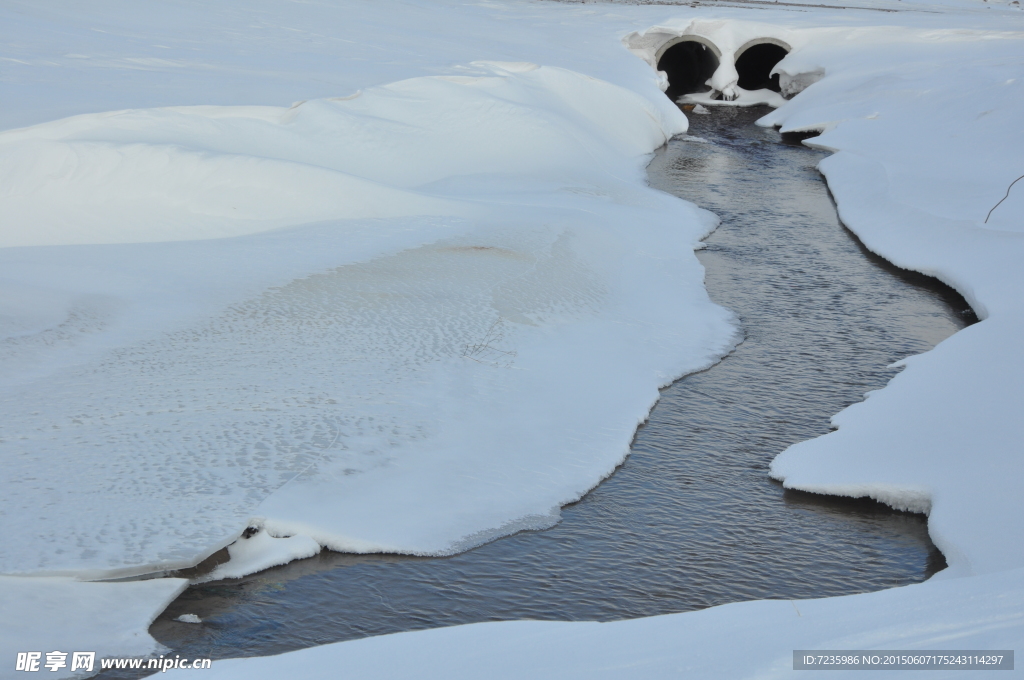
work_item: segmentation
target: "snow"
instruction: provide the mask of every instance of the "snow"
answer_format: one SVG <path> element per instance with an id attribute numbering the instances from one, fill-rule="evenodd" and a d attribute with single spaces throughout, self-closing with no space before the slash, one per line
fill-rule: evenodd
<path id="1" fill-rule="evenodd" d="M 283 106 L 213 104 L 88 113 L 0 133 L 4 215 L 0 256 L 5 288 L 21 300 L 5 308 L 2 454 L 6 466 L 0 508 L 7 518 L 0 568 L 8 574 L 120 578 L 190 567 L 227 545 L 232 558 L 211 576 L 226 579 L 316 553 L 320 548 L 446 555 L 521 529 L 551 526 L 563 504 L 576 500 L 615 468 L 664 383 L 715 362 L 735 342 L 730 313 L 709 302 L 693 250 L 716 223 L 711 214 L 646 187 L 643 170 L 650 152 L 687 127 L 685 118 L 656 88 L 656 76 L 629 55 L 617 74 L 642 73 L 634 90 L 563 68 L 520 61 L 467 61 L 439 74 L 344 89 L 342 94 Z M 239 541 L 243 529 L 254 524 L 267 532 Z M 32 618 L 37 636 L 47 637 L 45 622 Z M 614 39 L 606 50 L 623 56 Z"/>
<path id="2" fill-rule="evenodd" d="M 21 519 L 0 559 L 6 573 L 60 573 L 92 578 L 129 575 L 190 566 L 234 539 L 256 517 L 276 536 L 301 534 L 333 549 L 445 555 L 507 532 L 557 522 L 559 505 L 576 500 L 622 461 L 635 428 L 657 398 L 657 388 L 683 373 L 707 367 L 732 345 L 729 313 L 709 303 L 693 248 L 715 223 L 710 214 L 645 187 L 642 170 L 647 154 L 686 126 L 678 109 L 561 68 L 479 62 L 459 77 L 421 77 L 367 90 L 355 99 L 312 101 L 286 109 L 211 107 L 88 115 L 2 133 L 0 151 L 11 176 L 6 243 L 35 246 L 4 248 L 16 286 L 43 285 L 39 272 L 70 258 L 91 281 L 103 280 L 102 300 L 87 308 L 90 327 L 68 314 L 69 332 L 108 337 L 110 345 L 86 357 L 75 356 L 76 336 L 56 351 L 40 334 L 10 336 L 11 364 L 32 352 L 40 370 L 59 356 L 66 365 L 15 384 L 6 395 L 3 452 L 12 465 L 3 483 L 3 509 Z M 204 316 L 189 311 L 196 288 L 216 290 L 224 279 L 231 292 Z M 153 292 L 140 303 L 170 308 L 174 324 L 131 306 L 139 287 Z M 190 295 L 164 290 L 182 261 L 189 263 Z M 252 262 L 231 266 L 256 249 L 281 260 L 253 276 Z M 59 497 L 60 516 L 37 502 L 43 494 Z M 65 535 L 77 536 L 74 550 L 54 551 Z M 125 259 L 148 261 L 124 277 Z M 107 330 L 137 324 L 147 314 L 145 331 Z M 55 466 L 64 472 L 58 480 L 38 472 Z M 62 289 L 66 306 L 83 290 Z"/>
<path id="3" fill-rule="evenodd" d="M 746 106 L 767 105 L 775 107 L 781 106 L 785 101 L 782 95 L 769 89 L 745 90 L 736 86 L 735 98 L 728 100 L 715 99 L 715 92 L 688 94 L 679 98 L 679 103 L 694 103 L 699 106 L 703 104 L 719 106 Z"/>
<path id="4" fill-rule="evenodd" d="M 908 54 L 894 46 L 877 49 L 878 63 L 854 65 L 850 52 L 839 50 L 821 59 L 824 69 L 836 71 L 762 122 L 792 128 L 828 127 L 829 131 L 809 142 L 836 152 L 820 164 L 838 203 L 841 219 L 868 247 L 898 265 L 938 277 L 961 292 L 984 321 L 953 336 L 928 353 L 904 361 L 905 369 L 884 389 L 835 416 L 836 433 L 794 446 L 773 462 L 772 474 L 788 487 L 827 493 L 874 497 L 891 505 L 929 512 L 929 532 L 951 566 L 942 578 L 1008 569 L 1024 565 L 1024 521 L 1018 500 L 1024 462 L 1019 453 L 1024 430 L 1017 413 L 1024 400 L 1024 370 L 1019 341 L 1023 333 L 1024 200 L 1007 199 L 984 225 L 986 215 L 1022 170 L 1019 154 L 1000 150 L 1020 149 L 1024 138 L 1015 117 L 1024 93 L 1012 75 L 1022 72 L 1022 34 L 985 35 L 984 49 L 972 49 L 968 32 L 933 34 Z"/>
<path id="5" fill-rule="evenodd" d="M 232 558 L 210 576 L 231 578 L 328 549 L 446 555 L 525 528 L 541 528 L 614 469 L 664 383 L 715 362 L 735 341 L 730 313 L 709 303 L 693 248 L 715 224 L 713 215 L 645 187 L 646 154 L 687 127 L 650 62 L 662 40 L 701 34 L 724 53 L 716 90 L 735 86 L 731 56 L 751 39 L 771 37 L 794 48 L 777 68 L 791 98 L 761 122 L 789 131 L 827 130 L 812 143 L 837 152 L 821 164 L 844 221 L 873 250 L 900 265 L 937 276 L 962 292 L 984 320 L 915 358 L 889 386 L 836 416 L 837 432 L 792 448 L 775 460 L 771 473 L 791 488 L 859 496 L 929 513 L 929 530 L 951 567 L 924 585 L 808 603 L 756 602 L 615 624 L 508 622 L 398 635 L 213 666 L 219 677 L 278 677 L 299 664 L 310 677 L 343 663 L 369 677 L 392 677 L 427 667 L 459 677 L 613 675 L 784 675 L 795 648 L 1012 648 L 1020 641 L 1024 528 L 1019 500 L 1022 381 L 1020 267 L 1024 196 L 1020 186 L 982 223 L 1021 169 L 1021 14 L 966 0 L 927 5 L 866 2 L 857 11 L 426 2 L 319 5 L 132 5 L 110 0 L 76 7 L 40 2 L 0 7 L 3 106 L 0 116 L 0 372 L 3 546 L 0 589 L 14 651 L 94 647 L 101 657 L 152 654 L 147 624 L 184 585 L 178 578 L 93 584 L 72 580 L 130 576 L 190 566 L 226 546 Z M 72 604 L 58 629 L 50 613 Z M 758 95 L 734 90 L 738 104 Z"/>
<path id="6" fill-rule="evenodd" d="M 205 675 L 215 680 L 292 677 L 299 676 L 316 680 L 336 677 L 338 668 L 366 680 L 416 677 L 485 678 L 517 680 L 521 678 L 722 678 L 907 678 L 907 671 L 829 671 L 825 673 L 792 670 L 793 649 L 1019 649 L 1024 629 L 1024 574 L 1019 569 L 970 579 L 921 584 L 861 595 L 802 601 L 772 600 L 730 604 L 695 612 L 604 623 L 524 621 L 474 624 L 376 637 L 312 648 L 275 656 L 217 661 Z M 989 677 L 983 674 L 955 670 L 926 672 L 929 678 Z M 170 671 L 167 678 L 187 677 L 188 671 Z"/>
<path id="7" fill-rule="evenodd" d="M 97 651 L 99 656 L 146 656 L 161 648 L 146 632 L 150 624 L 188 585 L 187 580 L 166 578 L 122 583 L 88 583 L 64 577 L 24 577 L 0 576 L 0 656 L 5 674 L 11 672 L 18 652 L 40 652 L 44 655 L 50 651 L 75 652 Z M 70 677 L 68 667 L 50 677 Z"/>
<path id="8" fill-rule="evenodd" d="M 224 238 L 333 219 L 384 218 L 418 215 L 469 216 L 472 208 L 415 189 L 456 176 L 501 174 L 542 176 L 551 180 L 571 177 L 585 159 L 601 170 L 614 171 L 623 156 L 639 156 L 655 147 L 684 122 L 633 94 L 562 70 L 519 64 L 474 63 L 458 77 L 418 78 L 368 89 L 358 97 L 301 102 L 288 107 L 183 107 L 88 114 L 0 134 L 0 173 L 7 224 L 0 247 L 100 243 L 131 243 Z M 637 110 L 650 114 L 637 120 Z"/>
<path id="9" fill-rule="evenodd" d="M 299 559 L 311 557 L 319 553 L 321 549 L 320 544 L 306 536 L 273 537 L 266 530 L 260 529 L 251 536 L 244 535 L 227 547 L 230 560 L 219 565 L 208 574 L 193 581 L 198 582 L 240 577 Z M 199 619 L 193 615 L 184 615 L 194 617 L 187 622 L 200 623 Z"/>

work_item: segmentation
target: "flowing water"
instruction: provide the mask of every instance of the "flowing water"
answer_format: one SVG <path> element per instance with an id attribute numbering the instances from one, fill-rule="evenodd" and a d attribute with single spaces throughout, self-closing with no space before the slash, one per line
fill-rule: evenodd
<path id="1" fill-rule="evenodd" d="M 825 183 L 814 167 L 823 155 L 752 124 L 765 109 L 720 108 L 707 115 L 691 115 L 690 136 L 674 140 L 657 154 L 649 169 L 650 184 L 717 212 L 723 223 L 700 253 L 711 298 L 739 314 L 746 340 L 718 365 L 666 387 L 647 424 L 638 430 L 629 458 L 611 477 L 577 503 L 563 509 L 563 522 L 548 531 L 521 533 L 448 558 L 328 553 L 244 578 L 190 587 L 150 628 L 155 638 L 182 656 L 218 658 L 263 655 L 371 635 L 473 622 L 512 619 L 607 620 L 679 612 L 755 598 L 805 598 L 857 593 L 922 581 L 945 565 L 929 539 L 924 516 L 893 511 L 876 503 L 786 491 L 766 476 L 769 461 L 790 444 L 829 432 L 829 416 L 885 383 L 896 372 L 885 367 L 900 358 L 925 351 L 973 319 L 964 299 L 930 278 L 901 271 L 866 251 L 838 220 Z M 199 626 L 174 620 L 185 612 L 204 619 Z"/>

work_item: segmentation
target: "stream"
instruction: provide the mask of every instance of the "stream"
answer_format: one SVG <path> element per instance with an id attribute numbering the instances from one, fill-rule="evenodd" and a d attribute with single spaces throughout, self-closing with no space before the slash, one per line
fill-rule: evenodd
<path id="1" fill-rule="evenodd" d="M 746 339 L 718 365 L 667 386 L 648 420 L 637 432 L 628 460 L 610 477 L 576 504 L 563 508 L 563 521 L 549 530 L 516 534 L 455 556 L 439 558 L 324 553 L 244 578 L 189 587 L 149 629 L 157 640 L 182 656 L 220 658 L 265 655 L 373 635 L 474 622 L 512 619 L 609 620 L 688 611 L 736 601 L 766 598 L 811 598 L 871 591 L 923 581 L 946 565 L 929 539 L 925 516 L 894 511 L 878 503 L 788 491 L 767 477 L 768 463 L 790 444 L 829 432 L 829 417 L 886 383 L 897 372 L 887 365 L 930 348 L 974 319 L 962 297 L 933 279 L 900 270 L 870 253 L 839 222 L 827 188 L 815 165 L 825 155 L 753 123 L 768 109 L 719 107 L 704 115 L 690 113 L 691 131 L 660 150 L 648 169 L 650 184 L 718 213 L 723 222 L 699 253 L 711 299 L 737 312 Z M 202 617 L 199 625 L 174 620 L 186 612 Z"/>

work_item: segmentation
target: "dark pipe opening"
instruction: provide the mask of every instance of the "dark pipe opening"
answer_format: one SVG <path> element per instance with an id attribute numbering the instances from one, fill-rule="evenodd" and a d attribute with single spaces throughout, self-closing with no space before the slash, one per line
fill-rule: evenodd
<path id="1" fill-rule="evenodd" d="M 790 145 L 802 145 L 803 140 L 813 138 L 819 136 L 822 132 L 819 130 L 804 130 L 806 131 L 788 132 L 781 132 L 780 135 L 783 143 Z"/>
<path id="2" fill-rule="evenodd" d="M 686 94 L 709 91 L 706 81 L 710 79 L 719 65 L 719 61 L 714 52 L 705 45 L 696 41 L 683 41 L 669 48 L 658 61 L 658 69 L 667 73 L 669 81 L 669 87 L 665 94 L 672 100 Z"/>
<path id="3" fill-rule="evenodd" d="M 738 83 L 739 87 L 748 90 L 768 89 L 777 92 L 781 90 L 778 74 L 770 75 L 772 68 L 787 55 L 788 51 L 779 45 L 764 43 L 751 46 L 747 49 L 736 59 L 735 66 L 739 76 Z"/>

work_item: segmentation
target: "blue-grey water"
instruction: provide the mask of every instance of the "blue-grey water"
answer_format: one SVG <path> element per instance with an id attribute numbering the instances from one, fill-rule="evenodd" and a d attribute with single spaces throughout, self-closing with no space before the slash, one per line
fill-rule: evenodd
<path id="1" fill-rule="evenodd" d="M 891 510 L 876 503 L 785 491 L 766 475 L 771 459 L 792 443 L 829 432 L 829 416 L 888 382 L 894 360 L 925 351 L 969 322 L 973 315 L 960 297 L 932 279 L 900 271 L 865 250 L 839 222 L 825 183 L 814 167 L 823 155 L 752 124 L 765 110 L 721 108 L 708 115 L 691 115 L 690 136 L 671 141 L 649 166 L 650 184 L 717 212 L 723 223 L 700 253 L 711 298 L 739 314 L 746 340 L 718 365 L 666 387 L 647 424 L 638 429 L 629 458 L 608 480 L 563 512 L 563 522 L 550 530 L 517 534 L 452 557 L 354 556 L 329 552 L 246 578 L 192 586 L 157 619 L 150 631 L 161 643 L 189 658 L 253 656 L 398 631 L 504 619 L 608 620 L 685 611 L 754 598 L 806 598 L 856 593 L 923 581 L 945 564 L 928 538 L 925 517 Z M 174 621 L 185 612 L 200 615 L 200 625 Z"/>

